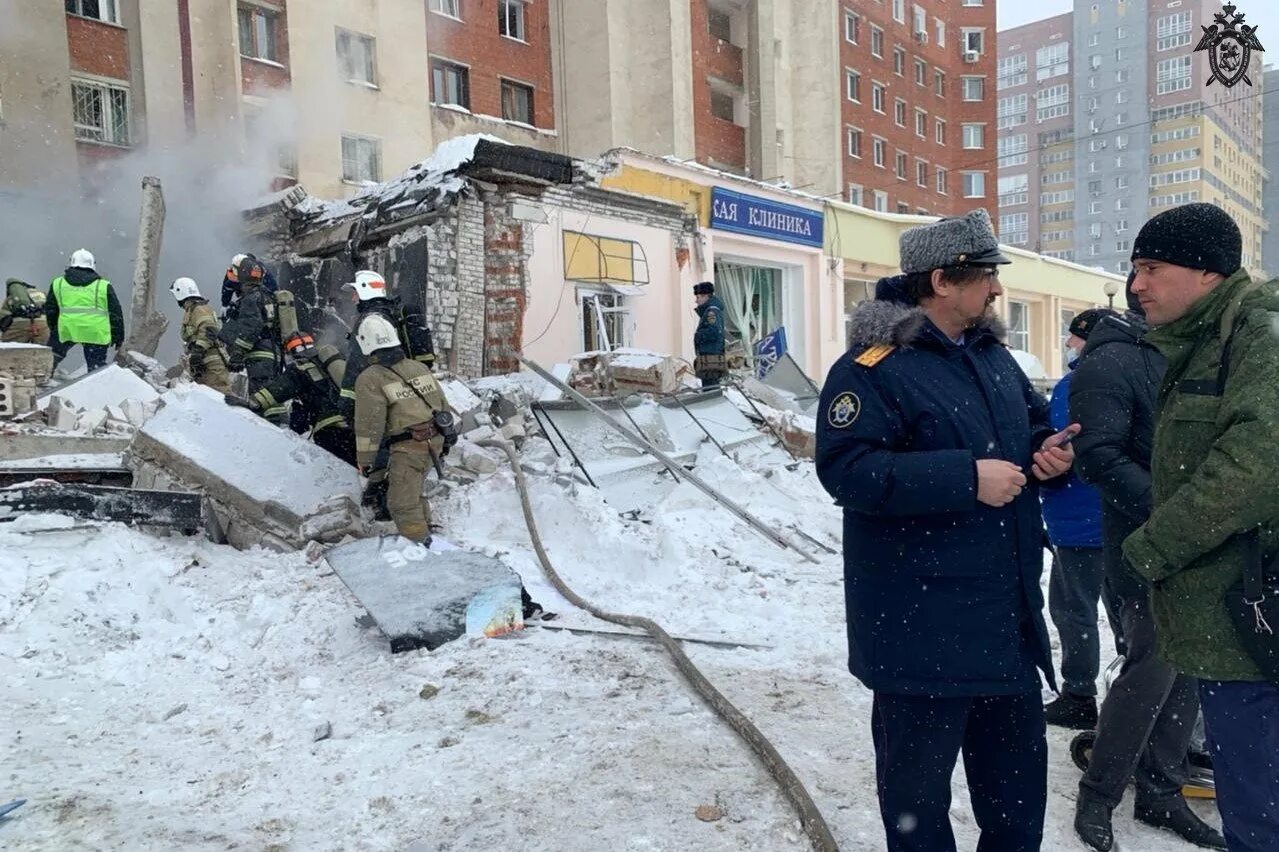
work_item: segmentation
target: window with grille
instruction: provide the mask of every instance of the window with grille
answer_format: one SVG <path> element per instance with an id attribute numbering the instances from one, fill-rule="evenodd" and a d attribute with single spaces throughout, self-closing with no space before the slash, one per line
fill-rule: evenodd
<path id="1" fill-rule="evenodd" d="M 119 24 L 118 0 L 65 0 L 65 11 L 71 14 L 115 24 Z"/>
<path id="2" fill-rule="evenodd" d="M 525 21 L 525 0 L 499 0 L 498 4 L 499 22 L 499 31 L 502 36 L 521 41 L 525 41 L 526 26 Z M 716 14 L 713 9 L 710 16 L 713 23 Z M 725 41 L 730 40 L 725 36 L 721 36 Z M 712 28 L 712 34 L 716 34 Z"/>
<path id="3" fill-rule="evenodd" d="M 129 97 L 128 89 L 95 82 L 72 80 L 73 117 L 74 131 L 77 139 L 121 146 L 131 145 Z"/>
<path id="4" fill-rule="evenodd" d="M 1157 94 L 1161 95 L 1184 90 L 1191 88 L 1191 67 L 1192 61 L 1190 56 L 1183 56 L 1159 61 L 1157 65 Z"/>
<path id="5" fill-rule="evenodd" d="M 1069 42 L 1062 42 L 1036 50 L 1036 76 L 1037 82 L 1069 74 Z"/>
<path id="6" fill-rule="evenodd" d="M 358 183 L 375 182 L 381 180 L 381 144 L 379 140 L 365 137 L 344 135 L 341 139 L 343 180 Z"/>
<path id="7" fill-rule="evenodd" d="M 260 7 L 241 5 L 238 9 L 239 47 L 241 56 L 273 62 L 278 62 L 277 42 L 278 15 Z"/>
<path id="8" fill-rule="evenodd" d="M 455 105 L 469 109 L 469 73 L 467 68 L 444 60 L 434 59 L 431 61 L 432 83 L 432 95 L 434 103 Z"/>
<path id="9" fill-rule="evenodd" d="M 1001 90 L 1007 88 L 1022 85 L 1027 82 L 1028 59 L 1025 53 L 997 59 L 997 88 Z"/>
<path id="10" fill-rule="evenodd" d="M 460 9 L 461 0 L 430 0 L 430 9 L 434 12 L 456 18 L 461 18 Z"/>
<path id="11" fill-rule="evenodd" d="M 348 82 L 362 83 L 376 86 L 375 43 L 374 38 L 338 28 L 336 36 L 336 45 L 340 68 Z"/>
<path id="12" fill-rule="evenodd" d="M 529 125 L 534 125 L 534 92 L 533 87 L 508 80 L 501 80 L 502 119 Z M 727 120 L 733 120 L 733 100 L 731 95 L 727 95 Z M 714 113 L 717 93 L 712 90 L 712 110 Z"/>

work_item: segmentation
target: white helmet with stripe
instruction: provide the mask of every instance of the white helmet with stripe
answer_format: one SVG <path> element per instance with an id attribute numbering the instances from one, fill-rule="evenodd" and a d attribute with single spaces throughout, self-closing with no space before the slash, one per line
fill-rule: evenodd
<path id="1" fill-rule="evenodd" d="M 201 296 L 197 283 L 192 278 L 186 277 L 180 277 L 175 279 L 170 288 L 170 291 L 179 303 L 188 298 Z"/>
<path id="2" fill-rule="evenodd" d="M 81 248 L 73 252 L 70 259 L 69 266 L 76 268 L 83 268 L 96 271 L 96 262 L 93 254 L 86 249 Z"/>
<path id="3" fill-rule="evenodd" d="M 387 298 L 389 295 L 386 282 L 383 276 L 373 271 L 366 270 L 355 273 L 355 280 L 344 285 L 344 289 L 351 288 L 355 293 L 359 301 L 365 301 L 378 298 Z"/>

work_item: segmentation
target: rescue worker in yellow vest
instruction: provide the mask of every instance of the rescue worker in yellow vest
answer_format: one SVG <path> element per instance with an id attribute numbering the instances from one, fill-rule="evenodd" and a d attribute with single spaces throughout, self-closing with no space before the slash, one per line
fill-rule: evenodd
<path id="1" fill-rule="evenodd" d="M 238 267 L 235 284 L 240 297 L 228 309 L 226 320 L 218 336 L 226 347 L 232 371 L 244 370 L 248 378 L 250 396 L 270 384 L 280 373 L 274 298 L 264 287 L 266 271 L 264 266 L 254 258 L 246 257 Z M 261 411 L 262 416 L 277 425 L 286 425 L 288 413 L 283 404 Z"/>
<path id="2" fill-rule="evenodd" d="M 109 346 L 119 347 L 124 341 L 124 326 L 122 309 L 110 281 L 97 275 L 95 257 L 87 249 L 78 249 L 72 254 L 69 265 L 63 275 L 53 280 L 46 299 L 45 312 L 50 330 L 50 345 L 53 350 L 55 367 L 63 360 L 74 345 L 81 344 L 88 370 L 92 371 L 105 366 Z"/>
<path id="3" fill-rule="evenodd" d="M 341 411 L 339 391 L 345 371 L 346 363 L 336 348 L 328 345 L 317 346 L 309 333 L 300 331 L 290 335 L 285 344 L 288 363 L 280 377 L 245 400 L 229 395 L 225 397 L 226 404 L 245 407 L 258 413 L 292 402 L 291 425 L 299 434 L 308 431 L 315 444 L 354 467 L 356 463 L 356 441 L 349 421 Z"/>
<path id="4" fill-rule="evenodd" d="M 0 342 L 15 342 L 48 345 L 49 329 L 44 310 L 45 296 L 29 284 L 16 278 L 8 278 L 4 301 L 0 303 Z"/>
<path id="5" fill-rule="evenodd" d="M 406 356 L 395 325 L 380 315 L 365 316 L 356 333 L 356 342 L 369 362 L 356 381 L 355 428 L 358 467 L 368 479 L 366 498 L 384 488 L 386 509 L 402 537 L 430 545 L 430 508 L 422 493 L 427 469 L 452 447 L 457 439 L 456 420 L 436 379 L 425 365 Z"/>
<path id="6" fill-rule="evenodd" d="M 180 331 L 180 337 L 185 348 L 189 372 L 193 381 L 225 394 L 230 392 L 230 378 L 228 370 L 228 358 L 218 338 L 221 326 L 208 300 L 202 297 L 195 281 L 188 277 L 179 277 L 172 283 L 170 291 L 184 311 Z"/>

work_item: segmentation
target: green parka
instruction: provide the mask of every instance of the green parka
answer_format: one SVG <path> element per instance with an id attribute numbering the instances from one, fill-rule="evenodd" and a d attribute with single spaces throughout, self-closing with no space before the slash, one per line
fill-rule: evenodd
<path id="1" fill-rule="evenodd" d="M 1260 681 L 1265 678 L 1238 641 L 1222 597 L 1241 577 L 1243 550 L 1239 534 L 1260 527 L 1263 553 L 1270 559 L 1279 549 L 1279 340 L 1279 293 L 1276 282 L 1257 284 L 1241 269 L 1200 300 L 1186 316 L 1149 332 L 1145 338 L 1167 357 L 1168 368 L 1160 391 L 1152 463 L 1154 510 L 1149 520 L 1124 542 L 1124 555 L 1135 570 L 1152 582 L 1151 597 L 1161 654 L 1177 670 L 1206 680 Z M 1232 327 L 1235 331 L 1230 353 L 1228 377 L 1220 397 L 1214 394 L 1223 347 Z"/>

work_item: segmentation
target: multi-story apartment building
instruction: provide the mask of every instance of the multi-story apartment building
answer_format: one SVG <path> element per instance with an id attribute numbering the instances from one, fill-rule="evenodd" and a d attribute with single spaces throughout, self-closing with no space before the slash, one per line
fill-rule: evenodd
<path id="1" fill-rule="evenodd" d="M 1218 6 L 1205 0 L 1131 0 L 1103 4 L 1076 0 L 1073 12 L 999 33 L 1000 105 L 1000 232 L 1005 241 L 1120 274 L 1128 272 L 1133 236 L 1148 217 L 1168 207 L 1192 201 L 1209 201 L 1223 207 L 1238 221 L 1244 237 L 1244 264 L 1257 273 L 1261 268 L 1261 243 L 1267 228 L 1262 215 L 1262 149 L 1260 56 L 1252 55 L 1254 87 L 1211 84 L 1207 56 L 1193 51 L 1203 26 L 1211 25 Z M 1033 188 L 1038 180 L 1039 192 L 1020 193 L 1021 186 Z M 1012 116 L 1025 114 L 1025 126 Z"/>
<path id="2" fill-rule="evenodd" d="M 1266 176 L 1263 193 L 1263 210 L 1272 215 L 1274 211 L 1279 211 L 1279 68 L 1267 65 L 1263 73 L 1263 137 L 1266 141 L 1263 147 L 1263 166 Z M 1279 228 L 1271 227 L 1264 234 L 1262 249 L 1262 266 L 1271 278 L 1279 274 Z"/>

